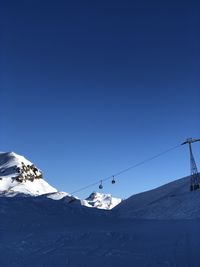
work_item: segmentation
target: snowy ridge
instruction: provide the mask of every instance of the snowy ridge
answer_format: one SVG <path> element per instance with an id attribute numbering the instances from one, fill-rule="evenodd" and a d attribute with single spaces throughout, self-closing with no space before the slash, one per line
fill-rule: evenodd
<path id="1" fill-rule="evenodd" d="M 45 195 L 47 198 L 57 201 L 60 201 L 66 204 L 75 205 L 73 204 L 81 206 L 81 200 L 79 198 L 69 194 L 70 193 L 62 192 L 54 192 L 56 193 L 52 193 Z"/>

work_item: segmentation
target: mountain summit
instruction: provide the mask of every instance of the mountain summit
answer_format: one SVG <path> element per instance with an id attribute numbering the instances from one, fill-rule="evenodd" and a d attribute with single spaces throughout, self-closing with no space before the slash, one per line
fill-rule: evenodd
<path id="1" fill-rule="evenodd" d="M 113 208 L 118 205 L 121 201 L 121 199 L 112 197 L 112 195 L 110 194 L 105 194 L 97 192 L 93 192 L 89 197 L 84 200 L 82 200 L 82 205 L 89 207 L 92 207 L 101 209 L 105 209 L 109 210 Z"/>
<path id="2" fill-rule="evenodd" d="M 51 186 L 43 179 L 43 175 L 41 171 L 31 162 L 25 158 L 13 152 L 9 152 L 5 153 L 0 153 L 0 190 L 1 194 L 7 195 L 9 196 L 21 193 L 35 196 L 49 193 L 58 192 L 55 188 Z"/>

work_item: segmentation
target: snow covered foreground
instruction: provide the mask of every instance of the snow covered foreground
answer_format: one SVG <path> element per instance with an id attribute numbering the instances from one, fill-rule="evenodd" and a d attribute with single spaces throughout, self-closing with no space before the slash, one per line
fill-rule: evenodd
<path id="1" fill-rule="evenodd" d="M 149 220 L 121 218 L 117 217 L 114 211 L 108 211 L 93 209 L 89 209 L 85 207 L 76 205 L 63 205 L 62 200 L 58 201 L 42 197 L 30 197 L 26 198 L 18 196 L 17 198 L 0 197 L 0 266 L 8 267 L 36 267 L 52 267 L 56 266 L 63 267 L 67 266 L 70 267 L 123 267 L 130 267 L 134 266 L 139 267 L 163 267 L 167 266 L 174 267 L 199 267 L 200 227 L 200 219 L 186 220 Z"/>

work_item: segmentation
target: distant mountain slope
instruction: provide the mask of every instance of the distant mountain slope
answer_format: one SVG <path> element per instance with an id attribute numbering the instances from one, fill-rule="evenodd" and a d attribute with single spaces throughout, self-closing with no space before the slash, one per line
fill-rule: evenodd
<path id="1" fill-rule="evenodd" d="M 186 177 L 167 184 L 152 190 L 132 196 L 126 200 L 125 200 L 114 209 L 119 212 L 120 216 L 125 217 L 137 218 L 152 219 L 183 219 L 200 218 L 200 190 L 189 192 L 189 177 Z"/>
<path id="2" fill-rule="evenodd" d="M 108 210 L 113 208 L 118 205 L 121 201 L 121 199 L 112 197 L 112 195 L 110 194 L 104 194 L 96 192 L 93 192 L 89 197 L 84 200 L 81 201 L 82 205 L 89 207 L 93 207 L 101 209 L 106 209 Z"/>

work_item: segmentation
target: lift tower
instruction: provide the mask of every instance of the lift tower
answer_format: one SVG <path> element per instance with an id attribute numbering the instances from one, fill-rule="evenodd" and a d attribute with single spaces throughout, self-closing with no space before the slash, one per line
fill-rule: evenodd
<path id="1" fill-rule="evenodd" d="M 196 163 L 194 157 L 192 149 L 192 143 L 200 141 L 200 139 L 198 139 L 188 138 L 182 145 L 188 144 L 189 145 L 190 157 L 191 176 L 190 177 L 190 191 L 193 191 L 198 189 L 199 187 L 200 189 L 200 175 L 198 171 Z"/>

